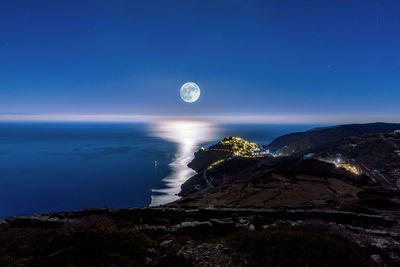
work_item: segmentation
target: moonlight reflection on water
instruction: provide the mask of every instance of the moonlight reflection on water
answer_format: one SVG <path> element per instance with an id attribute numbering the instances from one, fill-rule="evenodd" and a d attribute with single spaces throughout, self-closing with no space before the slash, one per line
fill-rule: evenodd
<path id="1" fill-rule="evenodd" d="M 198 150 L 200 144 L 208 141 L 215 140 L 217 135 L 217 131 L 215 125 L 209 122 L 193 121 L 160 121 L 151 126 L 151 135 L 177 144 L 177 151 L 172 162 L 169 165 L 171 169 L 171 174 L 161 180 L 165 183 L 166 188 L 162 189 L 152 189 L 151 203 L 150 206 L 156 206 L 168 203 L 180 199 L 177 195 L 180 191 L 180 187 L 185 181 L 196 173 L 194 170 L 190 169 L 187 165 L 194 157 L 194 153 Z"/>

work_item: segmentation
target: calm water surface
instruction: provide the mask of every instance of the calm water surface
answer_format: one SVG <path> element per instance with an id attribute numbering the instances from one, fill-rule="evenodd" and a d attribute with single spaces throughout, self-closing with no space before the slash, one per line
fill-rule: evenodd
<path id="1" fill-rule="evenodd" d="M 267 144 L 276 137 L 290 132 L 307 130 L 317 125 L 251 125 L 247 124 L 221 125 L 208 122 L 190 121 L 164 121 L 150 124 L 123 123 L 0 123 L 0 217 L 16 216 L 54 211 L 74 210 L 89 207 L 107 207 L 114 208 L 137 207 L 160 204 L 175 200 L 181 184 L 195 172 L 186 166 L 193 157 L 193 153 L 201 146 L 208 146 L 226 136 L 239 136 L 261 144 Z"/>

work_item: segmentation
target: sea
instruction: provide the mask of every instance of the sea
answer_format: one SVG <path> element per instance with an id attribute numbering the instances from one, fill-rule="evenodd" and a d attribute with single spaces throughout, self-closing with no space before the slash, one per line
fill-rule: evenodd
<path id="1" fill-rule="evenodd" d="M 206 147 L 228 136 L 238 136 L 265 146 L 275 138 L 284 134 L 312 129 L 321 125 L 259 124 L 224 124 L 202 121 L 159 121 L 148 123 L 48 122 L 0 122 L 0 218 L 54 212 L 106 207 L 113 209 L 135 207 L 156 206 L 177 200 L 181 184 L 196 172 L 186 166 L 194 158 L 194 153 L 202 146 Z"/>

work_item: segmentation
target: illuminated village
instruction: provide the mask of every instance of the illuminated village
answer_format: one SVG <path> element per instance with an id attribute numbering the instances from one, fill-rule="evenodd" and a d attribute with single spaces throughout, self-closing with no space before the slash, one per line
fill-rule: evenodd
<path id="1" fill-rule="evenodd" d="M 248 157 L 262 157 L 269 154 L 268 150 L 261 147 L 254 143 L 239 137 L 226 137 L 221 141 L 214 145 L 207 150 L 212 151 L 217 151 L 230 152 L 233 156 Z M 201 150 L 206 150 L 203 146 Z"/>
<path id="2" fill-rule="evenodd" d="M 309 153 L 305 155 L 304 154 L 303 159 L 311 159 L 311 158 L 322 161 L 327 162 L 333 164 L 338 168 L 342 168 L 356 175 L 360 175 L 363 173 L 362 172 L 361 168 L 353 164 L 351 164 L 345 160 L 343 159 L 341 154 L 336 154 L 336 157 L 332 158 L 317 157 L 313 156 L 316 154 L 312 153 Z"/>
<path id="3" fill-rule="evenodd" d="M 360 175 L 362 173 L 360 168 L 354 165 L 352 165 L 348 163 L 335 163 L 335 166 L 339 168 L 343 168 L 352 173 L 356 175 Z"/>
<path id="4" fill-rule="evenodd" d="M 226 137 L 221 141 L 207 149 L 201 146 L 201 151 L 205 151 L 226 152 L 231 153 L 232 157 L 253 158 L 258 158 L 268 156 L 275 156 L 277 155 L 271 154 L 269 150 L 259 146 L 255 143 L 244 139 L 239 137 Z M 323 158 L 315 158 L 313 152 L 308 154 L 304 155 L 303 159 L 309 159 L 313 158 L 319 160 L 334 164 L 338 168 L 342 168 L 356 175 L 362 174 L 361 169 L 357 166 L 349 163 L 342 159 L 341 155 L 337 155 L 336 158 L 332 158 L 327 159 Z M 207 169 L 211 169 L 225 161 L 231 159 L 230 158 L 218 160 L 209 165 Z"/>

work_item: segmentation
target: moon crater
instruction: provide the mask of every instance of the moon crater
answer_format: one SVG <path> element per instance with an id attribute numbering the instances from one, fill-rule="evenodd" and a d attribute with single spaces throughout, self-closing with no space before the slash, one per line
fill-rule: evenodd
<path id="1" fill-rule="evenodd" d="M 186 82 L 188 83 L 183 84 L 180 90 L 180 95 L 182 99 L 183 100 L 188 103 L 192 103 L 198 100 L 200 96 L 200 90 L 199 86 L 195 83 L 191 82 Z"/>

